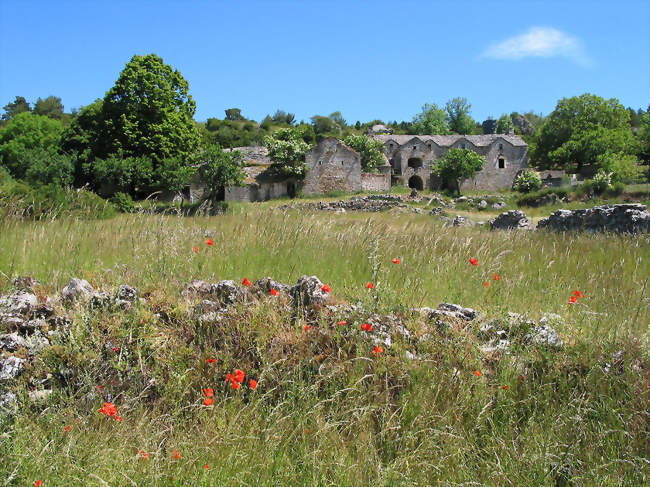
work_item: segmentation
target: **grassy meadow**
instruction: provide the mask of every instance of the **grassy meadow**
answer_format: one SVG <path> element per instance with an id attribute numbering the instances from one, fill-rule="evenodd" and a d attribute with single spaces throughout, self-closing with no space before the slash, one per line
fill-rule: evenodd
<path id="1" fill-rule="evenodd" d="M 14 388 L 23 405 L 16 417 L 0 419 L 0 485 L 87 486 L 245 486 L 260 485 L 351 486 L 487 485 L 510 486 L 642 486 L 650 479 L 649 237 L 531 232 L 493 232 L 480 228 L 447 228 L 431 216 L 393 213 L 325 213 L 275 210 L 274 204 L 236 205 L 221 216 L 123 215 L 108 220 L 0 221 L 0 291 L 10 293 L 12 277 L 28 275 L 40 280 L 39 296 L 57 293 L 73 277 L 85 278 L 97 289 L 111 290 L 126 282 L 148 299 L 128 312 L 71 308 L 71 329 L 36 358 Z M 417 350 L 418 359 L 408 359 L 404 352 L 413 346 L 399 341 L 378 357 L 361 337 L 355 317 L 318 315 L 307 332 L 304 321 L 270 298 L 239 308 L 225 324 L 198 323 L 190 312 L 193 304 L 179 294 L 191 279 L 253 281 L 267 276 L 292 285 L 304 274 L 315 275 L 331 286 L 334 302 L 359 302 L 381 313 L 406 313 L 408 309 L 449 302 L 471 307 L 488 316 L 503 317 L 509 310 L 538 319 L 551 312 L 563 317 L 556 327 L 567 345 L 559 351 L 521 344 L 508 353 L 487 356 L 479 351 L 472 326 L 441 333 L 424 320 L 408 317 L 409 328 L 418 336 L 430 333 L 435 337 Z M 232 390 L 223 380 L 236 367 L 260 381 L 257 389 Z M 43 404 L 31 404 L 24 398 L 47 375 L 55 393 Z M 96 412 L 110 396 L 124 420 L 118 423 Z M 203 406 L 202 388 L 215 388 L 215 405 Z M 342 333 L 336 324 L 340 318 L 350 320 L 350 333 Z M 574 289 L 585 295 L 575 306 L 567 303 Z"/>

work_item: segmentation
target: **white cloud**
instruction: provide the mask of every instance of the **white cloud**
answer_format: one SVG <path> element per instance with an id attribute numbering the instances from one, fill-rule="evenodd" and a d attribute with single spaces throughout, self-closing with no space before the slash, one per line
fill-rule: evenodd
<path id="1" fill-rule="evenodd" d="M 529 57 L 541 57 L 545 58 L 558 57 L 564 57 L 572 60 L 582 66 L 588 66 L 592 64 L 580 40 L 554 28 L 548 27 L 531 27 L 527 32 L 492 44 L 482 53 L 482 57 L 509 60 L 517 60 Z"/>

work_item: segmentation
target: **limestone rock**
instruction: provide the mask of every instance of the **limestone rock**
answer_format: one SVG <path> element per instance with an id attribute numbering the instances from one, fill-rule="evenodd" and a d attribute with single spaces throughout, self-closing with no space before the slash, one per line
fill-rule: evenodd
<path id="1" fill-rule="evenodd" d="M 138 293 L 136 289 L 127 285 L 123 284 L 119 286 L 117 294 L 117 300 L 121 300 L 130 302 L 134 302 L 137 298 Z"/>
<path id="2" fill-rule="evenodd" d="M 72 301 L 78 299 L 82 299 L 89 298 L 94 293 L 94 289 L 86 280 L 74 278 L 62 289 L 61 294 L 62 298 L 66 301 Z"/>
<path id="3" fill-rule="evenodd" d="M 478 204 L 478 206 L 477 206 L 479 210 L 483 210 L 487 208 L 488 206 L 488 204 L 486 200 L 481 200 Z"/>
<path id="4" fill-rule="evenodd" d="M 25 359 L 13 356 L 10 356 L 4 359 L 0 359 L 0 381 L 7 381 L 12 379 L 18 376 L 22 371 L 25 361 Z"/>
<path id="5" fill-rule="evenodd" d="M 247 292 L 235 284 L 234 280 L 223 280 L 216 283 L 211 286 L 211 291 L 218 299 L 222 304 L 229 305 L 242 300 Z"/>
<path id="6" fill-rule="evenodd" d="M 0 335 L 0 350 L 5 350 L 10 352 L 14 352 L 21 348 L 27 348 L 27 341 L 22 337 L 16 333 L 9 334 Z"/>
<path id="7" fill-rule="evenodd" d="M 50 389 L 46 389 L 42 390 L 38 390 L 29 392 L 28 394 L 29 400 L 36 403 L 45 401 L 52 395 L 53 391 Z"/>
<path id="8" fill-rule="evenodd" d="M 530 334 L 526 335 L 525 340 L 540 345 L 546 345 L 555 348 L 559 348 L 563 346 L 563 341 L 555 330 L 547 324 L 540 324 L 533 329 Z"/>
<path id="9" fill-rule="evenodd" d="M 20 291 L 19 292 L 0 298 L 0 312 L 12 315 L 21 315 L 25 316 L 34 308 L 38 305 L 38 300 L 37 296 L 30 292 Z"/>
<path id="10" fill-rule="evenodd" d="M 635 233 L 650 233 L 650 213 L 644 204 L 616 204 L 612 205 L 597 206 L 592 208 L 576 210 L 558 210 L 545 219 L 539 221 L 537 228 L 558 231 L 583 231 L 596 232 Z"/>
<path id="11" fill-rule="evenodd" d="M 296 305 L 307 306 L 327 303 L 330 299 L 330 293 L 322 290 L 323 284 L 317 276 L 302 276 L 298 281 L 296 285 L 291 288 L 290 293 Z"/>
<path id="12" fill-rule="evenodd" d="M 454 226 L 474 226 L 474 222 L 468 218 L 463 217 L 459 215 L 455 215 L 457 216 L 451 221 L 451 225 Z"/>
<path id="13" fill-rule="evenodd" d="M 0 414 L 8 414 L 15 413 L 18 407 L 18 402 L 17 397 L 14 393 L 10 392 L 7 392 L 0 394 Z"/>
<path id="14" fill-rule="evenodd" d="M 279 292 L 283 294 L 288 294 L 291 288 L 289 285 L 278 282 L 269 277 L 268 277 L 257 280 L 253 285 L 251 290 L 259 295 L 269 295 L 272 288 Z"/>
<path id="15" fill-rule="evenodd" d="M 202 297 L 211 294 L 212 290 L 212 285 L 206 281 L 202 280 L 192 280 L 185 289 L 182 293 L 184 296 L 193 297 Z"/>
<path id="16" fill-rule="evenodd" d="M 519 210 L 509 210 L 509 211 L 502 213 L 492 220 L 490 220 L 490 229 L 495 230 L 525 229 L 530 228 L 531 223 L 524 212 Z"/>
<path id="17" fill-rule="evenodd" d="M 501 201 L 492 204 L 492 208 L 498 210 L 506 207 L 507 206 L 505 202 Z"/>

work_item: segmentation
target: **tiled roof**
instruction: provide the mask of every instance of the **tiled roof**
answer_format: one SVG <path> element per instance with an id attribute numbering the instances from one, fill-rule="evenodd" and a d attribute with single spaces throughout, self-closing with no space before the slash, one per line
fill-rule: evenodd
<path id="1" fill-rule="evenodd" d="M 499 139 L 504 140 L 514 146 L 527 146 L 526 142 L 518 135 L 494 134 L 486 135 L 375 135 L 374 137 L 383 142 L 393 140 L 401 146 L 416 138 L 424 142 L 432 141 L 439 146 L 444 147 L 449 147 L 459 140 L 462 139 L 466 140 L 478 147 L 483 147 L 491 145 Z"/>

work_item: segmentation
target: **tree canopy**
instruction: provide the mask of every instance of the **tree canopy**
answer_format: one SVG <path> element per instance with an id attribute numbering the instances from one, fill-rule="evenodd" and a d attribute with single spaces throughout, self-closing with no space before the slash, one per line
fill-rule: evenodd
<path id="1" fill-rule="evenodd" d="M 16 96 L 14 102 L 9 103 L 3 107 L 4 112 L 1 118 L 3 120 L 8 120 L 20 113 L 27 112 L 31 111 L 31 107 L 24 97 L 20 96 Z"/>
<path id="2" fill-rule="evenodd" d="M 233 186 L 240 186 L 244 183 L 245 174 L 241 168 L 242 162 L 242 154 L 238 151 L 225 152 L 220 146 L 215 144 L 207 148 L 201 155 L 201 164 L 199 168 L 199 173 L 201 180 L 205 185 L 206 189 L 205 199 L 216 201 L 223 200 L 225 190 Z"/>
<path id="3" fill-rule="evenodd" d="M 463 97 L 456 97 L 446 103 L 446 110 L 450 129 L 454 132 L 460 134 L 471 134 L 475 129 L 476 124 L 471 115 L 471 104 Z"/>
<path id="4" fill-rule="evenodd" d="M 435 104 L 424 104 L 421 113 L 414 116 L 412 126 L 414 134 L 425 135 L 446 135 L 451 133 L 449 125 L 446 111 Z"/>
<path id="5" fill-rule="evenodd" d="M 33 112 L 38 115 L 47 116 L 54 119 L 59 119 L 63 118 L 64 114 L 64 107 L 61 101 L 61 97 L 51 96 L 46 97 L 48 98 L 43 99 L 39 97 L 36 102 L 34 106 Z"/>
<path id="6" fill-rule="evenodd" d="M 473 151 L 468 149 L 450 148 L 445 155 L 438 159 L 437 163 L 434 168 L 435 173 L 444 180 L 453 182 L 458 193 L 460 194 L 460 187 L 462 180 L 473 177 L 477 172 L 481 170 L 486 161 L 485 157 L 480 155 Z"/>
<path id="7" fill-rule="evenodd" d="M 344 138 L 343 142 L 360 153 L 362 170 L 367 171 L 372 171 L 383 165 L 387 162 L 383 152 L 383 144 L 380 140 L 374 139 L 363 134 L 357 135 L 351 134 Z"/>
<path id="8" fill-rule="evenodd" d="M 311 146 L 303 140 L 303 134 L 301 129 L 297 128 L 286 128 L 284 129 L 279 129 L 270 136 L 264 137 L 264 144 L 267 148 L 270 157 L 273 162 L 273 166 L 270 171 L 279 175 L 304 177 L 305 171 L 305 155 Z"/>

